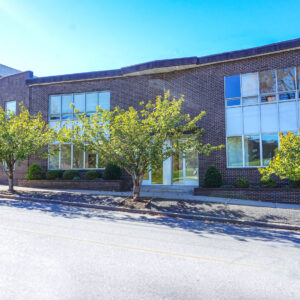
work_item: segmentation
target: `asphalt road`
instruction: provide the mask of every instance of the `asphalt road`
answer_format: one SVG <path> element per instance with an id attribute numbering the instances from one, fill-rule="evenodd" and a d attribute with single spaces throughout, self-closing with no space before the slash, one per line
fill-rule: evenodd
<path id="1" fill-rule="evenodd" d="M 300 299 L 300 233 L 253 227 L 228 225 L 166 218 L 88 210 L 56 205 L 22 203 L 0 200 L 0 299 L 163 299 Z"/>

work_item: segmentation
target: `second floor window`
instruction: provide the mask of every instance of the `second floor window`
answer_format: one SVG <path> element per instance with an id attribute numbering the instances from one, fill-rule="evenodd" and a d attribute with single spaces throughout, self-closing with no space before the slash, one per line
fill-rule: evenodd
<path id="1" fill-rule="evenodd" d="M 9 111 L 14 113 L 15 115 L 16 113 L 16 101 L 9 101 L 5 103 L 5 111 L 6 113 L 9 112 Z"/>

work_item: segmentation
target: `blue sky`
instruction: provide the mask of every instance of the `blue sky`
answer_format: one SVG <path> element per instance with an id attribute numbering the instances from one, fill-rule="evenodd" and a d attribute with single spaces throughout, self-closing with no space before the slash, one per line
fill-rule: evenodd
<path id="1" fill-rule="evenodd" d="M 296 0 L 232 1 L 208 1 L 151 0 L 147 1 L 129 0 L 125 1 L 117 0 L 82 0 L 0 0 L 0 26 L 1 30 L 0 63 L 22 70 L 32 70 L 38 76 L 93 71 L 118 68 L 151 60 L 190 56 L 200 56 L 257 46 L 300 37 L 299 15 L 300 1 Z"/>

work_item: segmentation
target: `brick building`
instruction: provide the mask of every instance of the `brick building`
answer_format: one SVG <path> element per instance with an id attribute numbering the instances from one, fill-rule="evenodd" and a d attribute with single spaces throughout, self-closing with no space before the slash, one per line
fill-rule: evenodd
<path id="1" fill-rule="evenodd" d="M 299 131 L 300 125 L 300 38 L 264 46 L 202 57 L 193 57 L 155 61 L 114 70 L 45 77 L 33 77 L 33 72 L 22 72 L 0 65 L 0 103 L 3 107 L 16 108 L 22 100 L 33 114 L 41 111 L 44 117 L 51 125 L 60 122 L 62 127 L 65 121 L 75 117 L 69 105 L 72 101 L 78 109 L 92 114 L 98 104 L 109 109 L 117 105 L 123 108 L 131 106 L 138 107 L 138 103 L 143 100 L 152 100 L 158 95 L 170 90 L 172 95 L 177 96 L 183 94 L 185 98 L 184 111 L 193 115 L 204 109 L 207 113 L 201 124 L 205 129 L 204 141 L 214 145 L 225 144 L 226 148 L 207 157 L 194 155 L 180 160 L 170 159 L 163 164 L 162 168 L 148 175 L 144 184 L 168 184 L 202 185 L 204 174 L 208 166 L 214 165 L 222 172 L 224 184 L 233 184 L 238 177 L 247 177 L 252 184 L 257 184 L 260 178 L 257 168 L 268 164 L 278 145 L 278 136 L 280 131 Z M 39 161 L 44 168 L 79 169 L 99 168 L 96 155 L 89 153 L 83 153 L 71 145 L 62 145 L 60 153 L 48 161 Z M 16 179 L 23 178 L 29 164 L 36 160 L 30 157 L 27 161 L 16 167 Z M 3 171 L 0 175 L 0 180 L 6 180 Z"/>

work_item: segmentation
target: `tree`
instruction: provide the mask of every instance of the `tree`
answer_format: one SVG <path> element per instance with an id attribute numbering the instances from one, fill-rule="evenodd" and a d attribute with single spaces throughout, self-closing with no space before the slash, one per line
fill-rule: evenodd
<path id="1" fill-rule="evenodd" d="M 70 141 L 93 152 L 98 154 L 99 160 L 105 163 L 110 162 L 122 168 L 131 176 L 133 185 L 133 199 L 135 200 L 139 198 L 143 179 L 145 174 L 150 168 L 155 170 L 169 157 L 172 155 L 178 156 L 180 153 L 184 155 L 190 151 L 198 151 L 198 153 L 208 155 L 213 151 L 221 148 L 224 146 L 212 146 L 201 141 L 201 137 L 204 130 L 198 126 L 199 121 L 204 117 L 205 113 L 204 111 L 192 119 L 190 115 L 181 113 L 182 105 L 184 101 L 183 96 L 179 99 L 171 98 L 168 91 L 164 96 L 157 96 L 156 101 L 147 103 L 141 102 L 139 111 L 132 107 L 127 110 L 121 109 L 117 107 L 110 111 L 97 108 L 97 113 L 90 117 L 85 114 L 79 117 L 77 121 L 73 122 L 74 130 L 65 128 L 65 136 L 69 136 Z"/>
<path id="2" fill-rule="evenodd" d="M 14 192 L 14 167 L 17 162 L 21 162 L 27 159 L 31 155 L 36 155 L 47 156 L 48 152 L 41 151 L 44 147 L 53 142 L 54 142 L 58 135 L 55 130 L 50 128 L 42 118 L 42 114 L 40 112 L 35 116 L 30 115 L 29 111 L 24 108 L 23 104 L 20 104 L 20 113 L 16 114 L 11 111 L 5 112 L 0 105 L 0 161 L 2 162 L 4 171 L 8 178 L 9 187 L 8 192 Z"/>
<path id="3" fill-rule="evenodd" d="M 268 167 L 259 169 L 259 171 L 262 175 L 262 176 L 267 178 L 274 174 L 278 176 L 282 179 L 289 179 L 295 181 L 300 181 L 300 136 L 295 134 L 289 131 L 286 135 L 280 132 L 280 147 L 276 154 L 271 161 Z"/>

